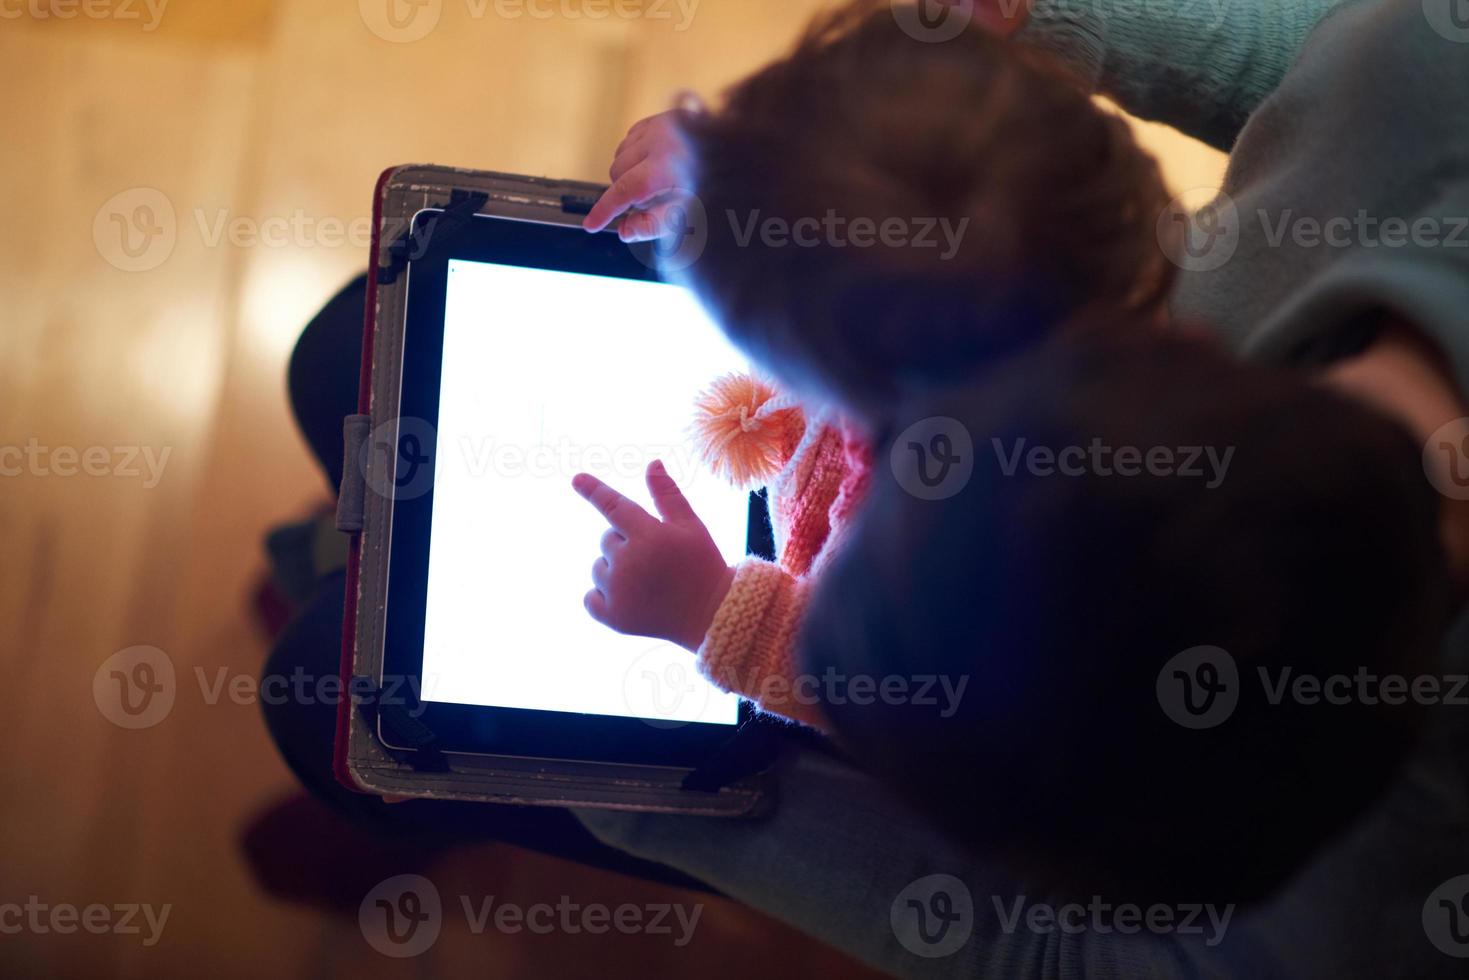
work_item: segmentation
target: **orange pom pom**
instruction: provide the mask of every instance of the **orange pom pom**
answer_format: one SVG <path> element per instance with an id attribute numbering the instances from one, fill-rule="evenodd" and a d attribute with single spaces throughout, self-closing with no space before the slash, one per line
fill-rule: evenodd
<path id="1" fill-rule="evenodd" d="M 805 419 L 801 408 L 767 381 L 751 375 L 731 374 L 719 377 L 695 402 L 696 413 L 692 433 L 699 453 L 714 473 L 727 479 L 738 488 L 756 486 L 773 478 L 790 458 L 804 433 Z"/>

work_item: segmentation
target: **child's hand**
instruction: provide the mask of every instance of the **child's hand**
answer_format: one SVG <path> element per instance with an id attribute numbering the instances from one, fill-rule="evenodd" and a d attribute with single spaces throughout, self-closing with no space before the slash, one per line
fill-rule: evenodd
<path id="1" fill-rule="evenodd" d="M 698 649 L 735 576 L 706 529 L 660 461 L 649 465 L 646 480 L 661 521 L 592 475 L 580 473 L 573 480 L 574 489 L 597 508 L 611 526 L 601 541 L 602 556 L 592 565 L 593 588 L 583 600 L 591 617 L 619 632 L 670 640 L 694 652 Z"/>
<path id="2" fill-rule="evenodd" d="M 990 32 L 1002 38 L 1007 38 L 1026 25 L 1031 17 L 1030 4 L 1013 2 L 1013 0 L 937 0 L 941 5 L 965 7 L 970 8 L 970 14 L 974 21 Z"/>
<path id="3" fill-rule="evenodd" d="M 600 232 L 621 215 L 625 215 L 619 229 L 619 238 L 626 243 L 658 238 L 667 221 L 670 209 L 689 193 L 690 150 L 679 129 L 678 118 L 688 109 L 674 109 L 646 118 L 634 124 L 616 151 L 609 173 L 612 183 L 584 219 L 584 228 L 590 232 Z"/>

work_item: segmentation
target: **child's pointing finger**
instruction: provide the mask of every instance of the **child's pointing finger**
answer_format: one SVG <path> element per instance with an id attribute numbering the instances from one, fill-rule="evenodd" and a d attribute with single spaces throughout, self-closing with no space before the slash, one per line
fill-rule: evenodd
<path id="1" fill-rule="evenodd" d="M 572 485 L 576 492 L 594 506 L 614 529 L 625 535 L 655 521 L 636 503 L 621 494 L 590 474 L 580 473 L 573 478 Z"/>

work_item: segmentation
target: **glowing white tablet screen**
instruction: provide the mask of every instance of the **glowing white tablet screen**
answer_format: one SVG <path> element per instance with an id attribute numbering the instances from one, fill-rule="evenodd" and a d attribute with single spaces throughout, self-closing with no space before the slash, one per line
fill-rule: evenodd
<path id="1" fill-rule="evenodd" d="M 433 701 L 686 722 L 736 724 L 738 699 L 713 688 L 696 671 L 692 654 L 669 643 L 617 634 L 591 619 L 582 605 L 606 521 L 569 486 L 576 472 L 591 472 L 653 513 L 643 474 L 651 459 L 662 458 L 731 564 L 746 553 L 747 497 L 712 476 L 696 458 L 688 434 L 694 396 L 719 374 L 749 368 L 685 288 L 666 284 L 451 259 L 448 270 L 423 659 L 424 698 Z"/>

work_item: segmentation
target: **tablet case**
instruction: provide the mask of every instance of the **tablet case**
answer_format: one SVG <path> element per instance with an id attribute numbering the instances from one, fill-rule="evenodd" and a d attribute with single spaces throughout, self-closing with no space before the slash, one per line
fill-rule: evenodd
<path id="1" fill-rule="evenodd" d="M 398 449 L 397 420 L 409 262 L 425 244 L 410 235 L 414 215 L 426 208 L 444 209 L 427 234 L 448 236 L 478 213 L 577 226 L 605 187 L 601 185 L 425 165 L 406 165 L 385 170 L 377 183 L 374 202 L 373 273 L 369 277 L 357 414 L 344 421 L 345 472 L 339 498 L 338 527 L 351 534 L 341 664 L 342 683 L 347 692 L 375 692 L 382 666 L 394 453 L 370 452 L 369 440 Z M 369 697 L 343 697 L 339 703 L 335 761 L 336 778 L 351 789 L 374 794 L 535 805 L 578 806 L 724 816 L 755 815 L 768 806 L 767 781 L 759 774 L 773 758 L 779 736 L 771 726 L 747 721 L 698 769 L 441 753 L 432 734 L 404 708 L 377 707 Z M 378 738 L 379 713 L 395 744 L 417 746 L 413 752 L 390 749 Z"/>

